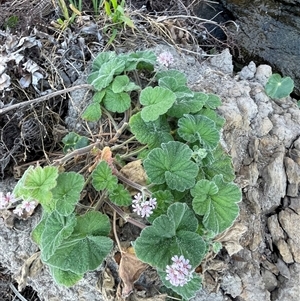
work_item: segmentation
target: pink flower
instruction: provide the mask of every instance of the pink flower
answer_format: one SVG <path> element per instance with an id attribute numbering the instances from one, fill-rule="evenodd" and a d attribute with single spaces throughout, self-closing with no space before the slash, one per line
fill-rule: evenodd
<path id="1" fill-rule="evenodd" d="M 166 51 L 167 52 L 162 52 L 158 57 L 158 59 L 157 57 L 159 63 L 164 66 L 169 67 L 169 65 L 170 65 L 174 62 L 174 58 L 172 54 L 171 53 Z"/>
<path id="2" fill-rule="evenodd" d="M 23 212 L 23 209 L 21 205 L 17 207 L 13 210 L 13 213 L 17 215 L 22 216 Z"/>
<path id="3" fill-rule="evenodd" d="M 167 275 L 166 276 L 166 280 L 170 281 L 170 283 L 174 286 L 183 286 L 191 280 L 193 276 L 192 277 L 192 273 L 191 268 L 193 267 L 189 264 L 189 260 L 184 258 L 182 254 L 179 258 L 177 254 L 170 259 L 174 262 L 171 266 L 167 265 L 166 270 Z"/>
<path id="4" fill-rule="evenodd" d="M 23 209 L 27 212 L 29 212 L 33 210 L 33 208 L 34 210 L 36 206 L 35 201 L 24 201 L 21 205 Z"/>
<path id="5" fill-rule="evenodd" d="M 0 209 L 3 209 L 7 207 L 11 204 L 16 201 L 16 200 L 13 194 L 9 192 L 4 196 L 3 192 L 0 192 Z"/>
<path id="6" fill-rule="evenodd" d="M 133 212 L 135 212 L 142 217 L 149 217 L 153 212 L 153 211 L 156 207 L 156 199 L 154 198 L 150 198 L 149 201 L 145 200 L 144 200 L 143 196 L 139 193 L 135 195 L 133 200 L 132 201 Z"/>

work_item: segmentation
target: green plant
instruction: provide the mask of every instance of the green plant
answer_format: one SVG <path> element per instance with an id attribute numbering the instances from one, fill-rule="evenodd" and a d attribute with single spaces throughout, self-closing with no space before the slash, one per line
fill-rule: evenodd
<path id="1" fill-rule="evenodd" d="M 69 0 L 70 4 L 69 6 L 72 11 L 72 12 L 71 16 L 70 16 L 68 7 L 65 1 L 66 0 L 58 0 L 57 3 L 60 9 L 63 16 L 63 18 L 59 18 L 56 22 L 52 22 L 54 26 L 61 29 L 61 30 L 65 30 L 69 25 L 73 23 L 77 15 L 80 15 L 82 10 L 82 0 L 74 1 L 76 0 Z"/>
<path id="2" fill-rule="evenodd" d="M 105 115 L 116 127 L 116 138 L 109 141 L 115 142 L 129 123 L 129 129 L 126 133 L 127 140 L 115 145 L 98 150 L 99 142 L 88 145 L 81 136 L 71 132 L 64 140 L 66 152 L 67 148 L 76 149 L 55 163 L 59 166 L 31 167 L 26 171 L 14 190 L 15 197 L 28 201 L 34 200 L 42 205 L 44 214 L 41 221 L 33 232 L 33 239 L 40 247 L 42 261 L 48 265 L 55 280 L 60 284 L 70 286 L 77 282 L 85 272 L 96 268 L 111 251 L 113 243 L 109 237 L 110 225 L 108 216 L 98 211 L 104 201 L 127 221 L 139 226 L 142 230 L 139 236 L 133 244 L 137 257 L 142 261 L 156 268 L 164 285 L 186 299 L 192 298 L 201 286 L 201 277 L 195 270 L 210 250 L 218 251 L 221 246 L 213 241 L 214 237 L 231 226 L 239 213 L 238 203 L 241 199 L 241 190 L 233 183 L 234 173 L 230 157 L 225 153 L 220 145 L 220 132 L 225 120 L 214 111 L 222 103 L 217 95 L 193 91 L 188 87 L 186 76 L 177 70 L 159 70 L 153 74 L 156 57 L 151 51 L 140 52 L 118 55 L 114 52 L 102 52 L 95 58 L 88 81 L 95 89 L 92 102 L 83 113 L 82 117 L 88 121 L 97 121 Z M 60 172 L 60 166 L 79 152 L 84 145 L 80 154 L 93 152 L 96 160 L 89 167 L 90 174 L 85 176 L 74 172 Z M 142 160 L 148 181 L 146 185 L 141 185 L 124 176 L 117 168 L 121 161 L 130 158 L 135 161 L 139 156 Z M 84 213 L 80 208 L 81 192 L 88 186 L 98 192 L 101 196 L 98 202 Z M 147 219 L 149 224 L 143 224 L 130 215 L 123 213 L 122 207 L 132 206 L 134 212 Z M 119 127 L 115 123 L 114 114 L 124 114 L 124 123 Z M 122 152 L 123 146 L 135 140 L 135 146 L 127 153 Z M 148 84 L 138 79 L 140 70 L 149 75 Z M 128 186 L 139 192 L 132 201 Z"/>
<path id="3" fill-rule="evenodd" d="M 127 16 L 126 15 L 124 10 L 125 6 L 125 0 L 121 0 L 120 4 L 119 2 L 118 4 L 118 0 L 104 0 L 104 7 L 105 13 L 109 16 L 113 23 L 114 24 L 119 24 L 123 25 L 123 24 L 132 28 L 134 28 L 134 24 L 132 20 Z"/>
<path id="4" fill-rule="evenodd" d="M 282 78 L 278 73 L 277 75 L 276 73 L 271 75 L 265 87 L 265 90 L 268 96 L 275 99 L 280 99 L 288 96 L 292 92 L 294 88 L 294 84 L 293 80 L 289 77 L 284 77 Z"/>

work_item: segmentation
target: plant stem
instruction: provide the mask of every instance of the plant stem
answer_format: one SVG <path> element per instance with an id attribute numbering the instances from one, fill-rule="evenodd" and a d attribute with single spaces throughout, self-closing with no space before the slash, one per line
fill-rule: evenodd
<path id="1" fill-rule="evenodd" d="M 140 229 L 144 229 L 146 226 L 145 224 L 138 221 L 132 218 L 127 214 L 124 212 L 117 206 L 110 201 L 108 200 L 106 200 L 106 203 L 116 212 L 127 222 L 128 222 L 140 228 Z"/>

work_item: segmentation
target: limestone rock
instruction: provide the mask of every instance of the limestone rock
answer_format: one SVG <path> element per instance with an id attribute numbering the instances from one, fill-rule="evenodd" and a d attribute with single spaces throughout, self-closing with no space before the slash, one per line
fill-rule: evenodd
<path id="1" fill-rule="evenodd" d="M 300 255 L 300 240 L 299 231 L 300 219 L 300 215 L 295 213 L 295 212 L 288 208 L 286 208 L 286 209 L 280 212 L 279 215 L 279 219 L 280 223 L 287 234 L 289 238 L 288 243 L 292 252 L 294 256 L 294 260 L 300 263 L 299 258 L 300 258 L 299 253 Z"/>
<path id="2" fill-rule="evenodd" d="M 272 74 L 272 68 L 268 65 L 259 65 L 256 70 L 255 78 L 258 82 L 264 86 L 265 86 L 269 78 Z"/>
<path id="3" fill-rule="evenodd" d="M 254 76 L 256 72 L 256 64 L 252 61 L 251 61 L 248 66 L 243 67 L 239 74 L 239 78 L 242 79 L 252 79 Z"/>
<path id="4" fill-rule="evenodd" d="M 284 154 L 285 150 L 283 148 L 279 148 L 278 151 L 274 155 L 274 159 L 271 163 L 266 166 L 262 172 L 262 176 L 265 182 L 264 191 L 265 198 L 262 204 L 263 211 L 268 212 L 273 210 L 281 204 L 281 198 L 285 197 L 286 187 L 286 175 L 283 163 Z"/>
<path id="5" fill-rule="evenodd" d="M 300 178 L 300 166 L 290 158 L 286 157 L 285 159 L 284 157 L 284 163 L 286 171 L 288 183 L 287 191 L 287 195 L 293 197 L 298 197 Z"/>
<path id="6" fill-rule="evenodd" d="M 291 253 L 288 245 L 284 239 L 285 239 L 285 237 L 284 232 L 279 223 L 277 214 L 274 214 L 268 218 L 268 227 L 272 237 L 273 242 L 277 247 L 283 259 L 286 263 L 290 263 L 294 262 L 293 257 Z"/>

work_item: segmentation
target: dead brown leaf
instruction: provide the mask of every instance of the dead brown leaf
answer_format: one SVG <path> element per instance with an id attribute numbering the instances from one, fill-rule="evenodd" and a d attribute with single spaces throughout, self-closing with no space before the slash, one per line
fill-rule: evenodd
<path id="1" fill-rule="evenodd" d="M 240 223 L 236 223 L 230 228 L 225 232 L 218 236 L 216 240 L 222 243 L 226 249 L 229 255 L 231 256 L 236 253 L 243 249 L 239 242 L 242 236 L 248 229 L 245 225 Z"/>
<path id="2" fill-rule="evenodd" d="M 147 177 L 143 167 L 142 165 L 142 161 L 140 160 L 135 160 L 137 161 L 130 162 L 124 166 L 121 170 L 122 175 L 123 174 L 130 180 L 141 185 L 145 185 Z"/>
<path id="3" fill-rule="evenodd" d="M 129 247 L 126 251 L 122 251 L 121 256 L 121 258 L 119 268 L 119 275 L 122 280 L 123 284 L 122 295 L 123 298 L 127 297 L 132 293 L 133 289 L 134 282 L 138 280 L 140 276 L 148 266 L 148 265 L 140 261 L 136 256 L 132 247 Z"/>
<path id="4" fill-rule="evenodd" d="M 101 292 L 104 299 L 104 300 L 109 301 L 114 301 L 116 296 L 115 281 L 115 280 L 110 270 L 111 269 L 106 268 L 103 272 L 102 276 L 97 285 L 97 286 Z"/>
<path id="5" fill-rule="evenodd" d="M 18 283 L 18 290 L 21 291 L 26 287 L 28 279 L 28 277 L 32 278 L 39 274 L 43 267 L 43 263 L 41 261 L 40 256 L 40 252 L 36 252 L 30 257 L 26 260 L 25 261 L 19 272 L 16 276 L 16 280 Z"/>

